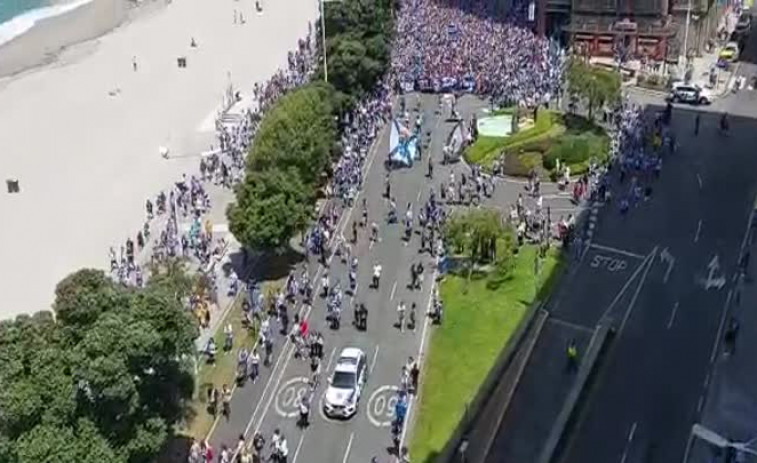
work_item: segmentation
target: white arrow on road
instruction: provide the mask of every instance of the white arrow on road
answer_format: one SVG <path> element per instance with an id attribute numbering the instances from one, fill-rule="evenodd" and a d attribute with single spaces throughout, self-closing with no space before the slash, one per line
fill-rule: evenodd
<path id="1" fill-rule="evenodd" d="M 724 275 L 718 275 L 720 272 L 719 256 L 715 254 L 707 266 L 709 272 L 706 281 L 704 281 L 704 287 L 707 291 L 712 288 L 715 288 L 719 290 L 723 288 L 726 283 L 726 279 Z"/>
<path id="2" fill-rule="evenodd" d="M 668 268 L 663 278 L 663 283 L 667 283 L 670 275 L 672 271 L 675 264 L 675 259 L 669 251 L 666 246 L 660 254 L 660 258 L 661 262 L 668 264 Z"/>

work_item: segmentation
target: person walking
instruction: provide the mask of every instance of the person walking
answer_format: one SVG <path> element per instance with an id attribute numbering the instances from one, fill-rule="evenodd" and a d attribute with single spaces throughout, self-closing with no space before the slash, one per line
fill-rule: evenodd
<path id="1" fill-rule="evenodd" d="M 229 421 L 231 411 L 230 404 L 232 396 L 231 390 L 227 384 L 222 385 L 222 408 L 224 417 Z"/>
<path id="2" fill-rule="evenodd" d="M 694 135 L 697 136 L 698 136 L 699 132 L 701 115 L 699 114 L 701 113 L 697 113 L 695 117 Z"/>
<path id="3" fill-rule="evenodd" d="M 571 339 L 568 344 L 566 354 L 567 354 L 568 368 L 569 371 L 572 372 L 576 370 L 578 365 L 578 351 L 575 339 Z"/>

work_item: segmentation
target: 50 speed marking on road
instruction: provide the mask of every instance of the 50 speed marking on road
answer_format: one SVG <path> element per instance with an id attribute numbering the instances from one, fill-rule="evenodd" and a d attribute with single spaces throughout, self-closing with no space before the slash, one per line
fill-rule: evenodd
<path id="1" fill-rule="evenodd" d="M 378 427 L 389 427 L 395 419 L 395 407 L 397 403 L 399 388 L 393 385 L 384 385 L 375 390 L 370 396 L 366 412 L 368 418 L 372 424 Z"/>
<path id="2" fill-rule="evenodd" d="M 310 393 L 309 379 L 305 377 L 297 377 L 289 380 L 283 384 L 277 393 L 274 403 L 276 412 L 281 416 L 285 418 L 290 418 L 298 416 L 300 403 L 303 397 Z"/>

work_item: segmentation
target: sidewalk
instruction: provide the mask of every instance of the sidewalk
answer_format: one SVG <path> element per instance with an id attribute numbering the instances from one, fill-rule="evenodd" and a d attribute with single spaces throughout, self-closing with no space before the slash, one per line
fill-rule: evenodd
<path id="1" fill-rule="evenodd" d="M 757 313 L 754 309 L 754 304 L 757 299 L 757 265 L 750 264 L 744 283 L 734 293 L 728 313 L 728 317 L 733 316 L 738 320 L 740 327 L 735 343 L 735 351 L 729 355 L 724 351 L 723 339 L 730 320 L 724 317 L 718 343 L 713 350 L 713 367 L 709 377 L 709 387 L 703 395 L 704 406 L 698 422 L 719 434 L 733 441 L 742 442 L 753 440 L 757 432 L 757 365 L 752 354 L 757 350 Z M 693 438 L 688 458 L 684 463 L 717 463 L 726 461 L 724 451 L 718 455 L 715 449 L 700 439 Z M 745 248 L 745 252 L 757 252 L 757 246 L 752 238 Z M 736 461 L 755 461 L 755 456 L 740 455 Z"/>

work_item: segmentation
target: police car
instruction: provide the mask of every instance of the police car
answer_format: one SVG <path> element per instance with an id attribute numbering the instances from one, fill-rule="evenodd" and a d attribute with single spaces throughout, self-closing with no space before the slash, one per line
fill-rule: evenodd
<path id="1" fill-rule="evenodd" d="M 674 103 L 684 103 L 706 105 L 710 104 L 712 100 L 711 94 L 705 89 L 696 84 L 676 83 L 673 86 L 667 100 Z"/>
<path id="2" fill-rule="evenodd" d="M 362 349 L 349 347 L 342 350 L 325 394 L 323 404 L 323 411 L 329 417 L 348 418 L 354 415 L 357 411 L 359 400 L 367 378 L 366 357 Z"/>

